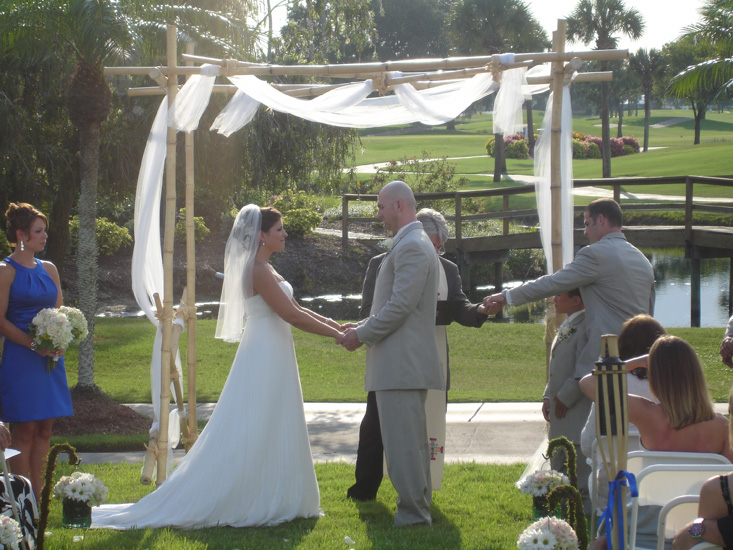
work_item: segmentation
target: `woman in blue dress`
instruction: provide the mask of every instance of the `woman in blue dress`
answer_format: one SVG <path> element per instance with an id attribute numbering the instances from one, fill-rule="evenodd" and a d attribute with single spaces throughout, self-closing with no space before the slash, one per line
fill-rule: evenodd
<path id="1" fill-rule="evenodd" d="M 73 415 L 72 407 L 63 358 L 60 351 L 53 352 L 37 349 L 29 333 L 29 324 L 41 309 L 61 306 L 63 302 L 58 270 L 51 262 L 36 259 L 35 255 L 45 248 L 47 237 L 47 217 L 28 203 L 11 203 L 6 212 L 6 234 L 8 241 L 16 250 L 0 264 L 0 333 L 5 339 L 0 367 L 0 408 L 2 421 L 10 423 L 13 445 L 21 453 L 9 460 L 12 472 L 29 478 L 37 499 L 42 489 L 41 471 L 47 454 L 54 418 Z M 50 356 L 58 356 L 49 373 L 47 363 Z"/>

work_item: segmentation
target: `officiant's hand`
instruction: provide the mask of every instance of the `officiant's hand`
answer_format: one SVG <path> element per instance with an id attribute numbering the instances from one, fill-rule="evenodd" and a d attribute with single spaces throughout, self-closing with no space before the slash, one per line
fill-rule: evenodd
<path id="1" fill-rule="evenodd" d="M 556 397 L 554 397 L 554 401 L 555 405 L 554 409 L 556 418 L 560 419 L 564 418 L 569 408 L 561 401 Z"/>
<path id="2" fill-rule="evenodd" d="M 544 398 L 541 410 L 543 416 L 546 422 L 550 422 L 550 402 L 548 398 Z"/>
<path id="3" fill-rule="evenodd" d="M 485 308 L 489 315 L 492 315 L 497 313 L 506 305 L 506 301 L 501 293 L 497 293 L 490 296 L 484 297 L 482 305 Z"/>
<path id="4" fill-rule="evenodd" d="M 729 367 L 733 368 L 733 337 L 726 336 L 721 343 L 719 353 L 720 353 L 722 362 Z"/>
<path id="5" fill-rule="evenodd" d="M 357 349 L 363 345 L 359 340 L 357 336 L 356 330 L 354 328 L 350 328 L 340 336 L 340 337 L 336 339 L 336 343 L 341 345 L 349 351 L 353 351 Z"/>

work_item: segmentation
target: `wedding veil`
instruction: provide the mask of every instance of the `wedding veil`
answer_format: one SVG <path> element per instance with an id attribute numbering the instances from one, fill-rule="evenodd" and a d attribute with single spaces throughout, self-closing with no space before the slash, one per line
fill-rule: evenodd
<path id="1" fill-rule="evenodd" d="M 261 214 L 260 209 L 257 205 L 251 204 L 242 208 L 237 215 L 226 244 L 224 266 L 224 278 L 215 337 L 230 342 L 239 342 L 247 315 L 246 306 L 246 299 L 254 296 L 253 285 L 253 272 L 255 257 L 259 247 L 259 233 L 261 226 Z"/>

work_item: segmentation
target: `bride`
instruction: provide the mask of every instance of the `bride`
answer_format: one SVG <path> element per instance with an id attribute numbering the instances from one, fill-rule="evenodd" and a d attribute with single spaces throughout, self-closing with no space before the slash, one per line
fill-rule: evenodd
<path id="1" fill-rule="evenodd" d="M 226 525 L 236 527 L 272 525 L 302 517 L 318 517 L 320 498 L 308 438 L 301 390 L 290 325 L 311 333 L 337 338 L 340 333 L 340 325 L 298 305 L 292 297 L 292 287 L 268 264 L 271 254 L 284 250 L 286 236 L 280 211 L 248 204 L 238 214 L 226 245 L 225 272 L 216 337 L 240 343 L 229 375 L 212 416 L 194 445 L 175 470 L 155 491 L 134 504 L 105 505 L 93 509 L 92 527 L 123 529 L 169 526 L 188 529 Z"/>

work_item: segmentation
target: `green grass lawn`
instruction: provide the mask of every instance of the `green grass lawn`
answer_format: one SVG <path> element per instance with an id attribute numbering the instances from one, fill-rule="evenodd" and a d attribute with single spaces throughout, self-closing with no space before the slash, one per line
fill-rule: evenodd
<path id="1" fill-rule="evenodd" d="M 540 401 L 545 383 L 543 325 L 533 324 L 488 322 L 480 329 L 470 329 L 454 324 L 447 327 L 451 349 L 451 382 L 450 401 L 455 402 Z M 154 329 L 146 319 L 97 319 L 96 332 L 95 382 L 117 402 L 150 402 L 150 381 L 149 368 Z M 365 348 L 349 353 L 329 340 L 293 329 L 304 398 L 307 402 L 361 402 L 365 401 L 364 382 Z M 215 320 L 205 320 L 197 322 L 197 396 L 199 402 L 216 401 L 228 374 L 237 346 L 214 339 Z M 719 361 L 718 350 L 723 328 L 673 328 L 669 332 L 689 340 L 697 351 L 703 364 L 712 394 L 717 401 L 726 401 L 731 383 L 731 372 Z M 72 347 L 67 353 L 67 371 L 70 386 L 76 383 L 76 348 Z M 180 347 L 185 361 L 186 337 L 184 333 Z"/>
<path id="2" fill-rule="evenodd" d="M 473 550 L 511 550 L 515 548 L 518 535 L 533 521 L 531 499 L 513 486 L 523 470 L 523 465 L 501 466 L 478 465 L 471 463 L 447 465 L 442 490 L 435 492 L 431 509 L 434 523 L 432 527 L 410 527 L 397 529 L 393 527 L 396 493 L 388 480 L 383 483 L 376 502 L 355 503 L 346 499 L 346 490 L 353 481 L 353 466 L 343 463 L 315 465 L 321 496 L 321 507 L 325 514 L 322 518 L 297 520 L 273 527 L 255 528 L 238 528 L 222 527 L 192 530 L 162 529 L 147 529 L 126 531 L 65 529 L 61 527 L 61 505 L 59 501 L 51 502 L 46 548 L 53 550 L 73 548 L 78 549 L 221 550 L 244 549 L 288 550 L 294 548 L 305 550 L 339 549 L 376 550 L 404 549 L 419 550 L 452 549 Z M 135 502 L 153 489 L 139 484 L 140 466 L 135 464 L 83 465 L 83 471 L 95 474 L 109 488 L 108 503 Z M 55 479 L 72 471 L 68 465 L 58 464 Z M 73 536 L 85 536 L 82 542 L 73 542 Z M 345 536 L 355 541 L 347 545 Z"/>
<path id="3" fill-rule="evenodd" d="M 724 175 L 733 171 L 729 161 L 733 139 L 733 114 L 710 112 L 702 122 L 701 145 L 693 146 L 694 121 L 690 110 L 653 110 L 649 123 L 654 124 L 676 118 L 688 118 L 685 122 L 666 127 L 650 129 L 650 152 L 616 158 L 612 160 L 612 177 L 643 177 L 681 175 Z M 497 186 L 493 182 L 494 159 L 487 156 L 484 148 L 492 127 L 490 113 L 480 113 L 467 120 L 460 120 L 455 132 L 447 132 L 444 127 L 427 128 L 422 126 L 402 128 L 404 133 L 397 135 L 381 135 L 379 130 L 370 131 L 361 137 L 362 150 L 356 156 L 355 165 L 366 165 L 404 158 L 421 157 L 423 150 L 434 158 L 445 157 L 478 157 L 450 160 L 457 165 L 457 173 L 470 178 L 466 189 L 481 189 Z M 591 159 L 573 160 L 574 178 L 600 178 L 602 174 L 602 161 Z M 637 116 L 624 116 L 623 135 L 636 137 L 642 144 L 644 117 L 642 112 Z M 575 116 L 574 131 L 598 136 L 602 134 L 598 117 Z M 508 174 L 529 175 L 533 173 L 533 160 L 507 159 Z M 731 197 L 733 193 L 729 188 L 714 187 L 711 191 L 696 187 L 696 194 L 703 197 L 714 196 Z M 644 188 L 643 192 L 678 195 L 684 195 L 684 186 L 659 186 L 652 191 Z M 544 112 L 534 111 L 535 128 L 540 127 Z M 616 136 L 616 119 L 612 119 L 611 135 Z M 359 179 L 367 179 L 368 175 L 361 175 Z"/>

